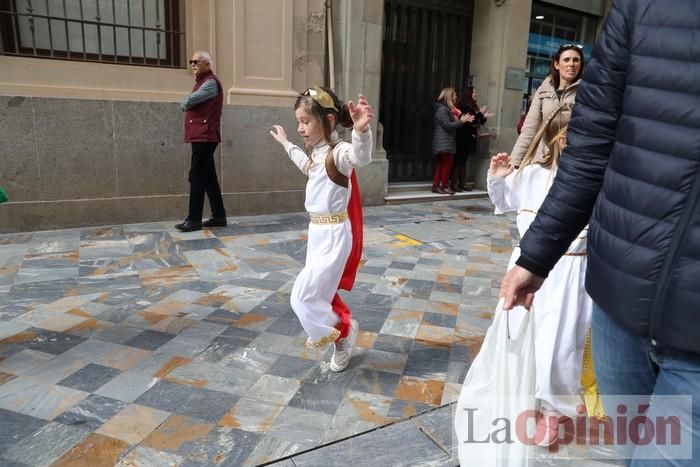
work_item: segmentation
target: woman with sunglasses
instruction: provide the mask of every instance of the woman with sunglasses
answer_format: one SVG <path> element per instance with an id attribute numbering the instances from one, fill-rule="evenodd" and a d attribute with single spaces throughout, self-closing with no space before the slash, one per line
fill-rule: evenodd
<path id="1" fill-rule="evenodd" d="M 510 155 L 513 165 L 518 167 L 543 122 L 547 120 L 548 116 L 556 113 L 568 123 L 575 100 L 576 94 L 584 66 L 583 46 L 570 43 L 561 45 L 551 62 L 549 75 L 533 95 L 532 103 L 523 124 L 521 132 Z M 545 148 L 540 142 L 535 155 L 537 160 L 543 156 Z"/>

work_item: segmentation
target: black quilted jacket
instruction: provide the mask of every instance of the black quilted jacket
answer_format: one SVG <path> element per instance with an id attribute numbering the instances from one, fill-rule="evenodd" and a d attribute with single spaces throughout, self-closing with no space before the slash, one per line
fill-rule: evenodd
<path id="1" fill-rule="evenodd" d="M 572 240 L 590 219 L 586 289 L 602 309 L 627 330 L 680 350 L 700 354 L 700 42 L 700 0 L 615 0 L 582 79 L 569 128 L 568 141 L 553 185 L 533 224 L 521 241 L 522 255 L 517 263 L 539 275 L 546 275 Z"/>

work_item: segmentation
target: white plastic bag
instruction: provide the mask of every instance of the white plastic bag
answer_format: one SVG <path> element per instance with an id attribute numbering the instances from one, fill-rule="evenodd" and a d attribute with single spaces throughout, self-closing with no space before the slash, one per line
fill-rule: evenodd
<path id="1" fill-rule="evenodd" d="M 532 455 L 535 421 L 535 365 L 533 320 L 530 312 L 522 308 L 517 308 L 509 312 L 503 311 L 499 302 L 494 319 L 486 334 L 481 350 L 474 360 L 465 378 L 456 409 L 455 427 L 460 464 L 464 467 L 471 466 L 518 467 L 529 466 Z"/>

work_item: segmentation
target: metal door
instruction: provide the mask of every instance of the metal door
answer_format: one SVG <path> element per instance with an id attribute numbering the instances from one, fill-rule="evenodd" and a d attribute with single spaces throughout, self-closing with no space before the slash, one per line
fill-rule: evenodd
<path id="1" fill-rule="evenodd" d="M 435 159 L 432 154 L 433 105 L 442 87 L 454 86 L 458 91 L 468 85 L 473 13 L 473 0 L 385 0 L 385 22 L 383 44 L 380 120 L 384 128 L 384 144 L 389 161 L 389 182 L 431 180 Z"/>

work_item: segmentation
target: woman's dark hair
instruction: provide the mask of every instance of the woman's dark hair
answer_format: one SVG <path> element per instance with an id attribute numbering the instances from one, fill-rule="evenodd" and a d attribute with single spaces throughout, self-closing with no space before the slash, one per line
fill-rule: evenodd
<path id="1" fill-rule="evenodd" d="M 474 86 L 467 86 L 461 93 L 457 102 L 457 107 L 461 109 L 468 108 L 473 109 L 477 109 L 477 103 L 473 98 Z"/>
<path id="2" fill-rule="evenodd" d="M 347 127 L 353 126 L 353 122 L 347 104 L 339 99 L 331 89 L 324 87 L 318 87 L 331 97 L 334 107 L 324 107 L 316 98 L 316 92 L 314 88 L 310 88 L 299 96 L 296 101 L 294 107 L 295 111 L 302 106 L 311 114 L 319 120 L 323 128 L 324 138 L 327 143 L 332 144 L 331 135 L 334 129 L 327 116 L 332 114 L 335 118 L 336 125 Z"/>
<path id="3" fill-rule="evenodd" d="M 550 70 L 549 74 L 552 84 L 555 89 L 559 89 L 560 79 L 559 71 L 555 67 L 555 63 L 558 62 L 563 52 L 569 50 L 574 50 L 580 55 L 580 65 L 579 71 L 574 80 L 574 82 L 579 80 L 583 72 L 585 59 L 584 60 L 583 47 L 577 44 L 570 43 L 568 44 L 562 44 L 552 59 L 550 66 Z"/>

